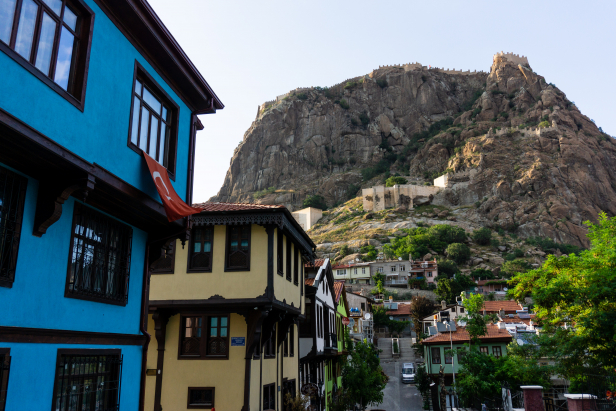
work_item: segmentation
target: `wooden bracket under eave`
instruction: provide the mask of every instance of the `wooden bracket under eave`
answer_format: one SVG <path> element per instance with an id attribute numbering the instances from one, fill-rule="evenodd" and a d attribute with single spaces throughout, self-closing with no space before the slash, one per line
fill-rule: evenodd
<path id="1" fill-rule="evenodd" d="M 64 203 L 70 196 L 79 191 L 82 191 L 84 201 L 90 191 L 94 189 L 96 183 L 94 175 L 88 174 L 85 178 L 74 180 L 67 186 L 65 181 L 72 181 L 67 179 L 61 179 L 65 183 L 60 183 L 50 180 L 40 180 L 34 222 L 33 235 L 37 237 L 42 237 L 46 232 L 49 227 L 59 220 L 62 214 L 62 207 Z"/>

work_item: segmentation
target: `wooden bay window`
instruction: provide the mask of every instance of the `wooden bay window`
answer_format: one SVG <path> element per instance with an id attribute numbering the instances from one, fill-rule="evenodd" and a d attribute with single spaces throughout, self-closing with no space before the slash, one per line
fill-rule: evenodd
<path id="1" fill-rule="evenodd" d="M 227 226 L 226 256 L 225 259 L 225 271 L 250 271 L 250 253 L 251 231 L 251 225 L 239 225 L 237 226 Z"/>

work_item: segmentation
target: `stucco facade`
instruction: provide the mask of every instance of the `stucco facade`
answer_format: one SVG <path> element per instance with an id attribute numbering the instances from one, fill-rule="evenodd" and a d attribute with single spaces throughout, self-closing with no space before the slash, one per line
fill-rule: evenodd
<path id="1" fill-rule="evenodd" d="M 82 403 L 85 410 L 103 390 L 106 394 L 104 407 L 129 411 L 142 408 L 144 375 L 146 283 L 150 264 L 161 249 L 156 239 L 179 235 L 188 222 L 182 219 L 169 223 L 140 149 L 129 144 L 136 77 L 169 107 L 169 140 L 175 151 L 165 153 L 172 186 L 182 200 L 191 203 L 194 146 L 197 130 L 204 128 L 196 114 L 212 113 L 224 107 L 176 42 L 167 42 L 171 35 L 145 1 L 76 0 L 67 2 L 76 16 L 74 29 L 81 34 L 69 59 L 70 79 L 65 86 L 33 58 L 46 45 L 56 47 L 50 62 L 53 71 L 63 30 L 53 30 L 50 44 L 33 37 L 32 54 L 20 51 L 14 38 L 0 38 L 0 168 L 0 318 L 0 362 L 10 364 L 6 394 L 5 411 L 68 409 L 70 402 Z M 88 401 L 82 384 L 72 375 L 61 374 L 74 364 L 79 355 L 82 361 L 109 363 L 107 380 L 119 388 L 101 388 L 97 380 Z M 34 15 L 47 15 L 61 27 L 60 12 L 45 2 L 33 2 Z M 15 27 L 26 21 L 16 14 Z M 12 251 L 7 260 L 4 246 L 9 245 Z M 82 388 L 65 391 L 62 384 Z M 32 395 L 32 383 L 36 383 L 36 395 Z"/>
<path id="2" fill-rule="evenodd" d="M 149 327 L 153 334 L 147 361 L 146 409 L 158 410 L 165 409 L 181 410 L 188 409 L 194 390 L 201 392 L 211 401 L 208 407 L 220 409 L 281 410 L 286 392 L 293 395 L 299 392 L 299 367 L 300 351 L 298 321 L 305 312 L 303 289 L 304 263 L 313 258 L 314 245 L 285 208 L 276 206 L 240 205 L 205 203 L 197 206 L 203 209 L 202 213 L 194 216 L 191 238 L 184 246 L 177 239 L 173 254 L 173 272 L 151 276 Z"/>

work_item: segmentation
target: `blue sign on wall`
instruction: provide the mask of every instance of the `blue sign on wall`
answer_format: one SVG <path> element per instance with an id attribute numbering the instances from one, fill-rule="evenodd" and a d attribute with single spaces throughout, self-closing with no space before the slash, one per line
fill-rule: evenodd
<path id="1" fill-rule="evenodd" d="M 231 346 L 245 346 L 245 337 L 231 337 Z"/>

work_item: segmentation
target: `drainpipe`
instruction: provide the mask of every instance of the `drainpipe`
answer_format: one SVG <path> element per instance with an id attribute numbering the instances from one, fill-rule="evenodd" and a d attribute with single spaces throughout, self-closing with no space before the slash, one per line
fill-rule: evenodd
<path id="1" fill-rule="evenodd" d="M 141 309 L 140 320 L 140 330 L 146 338 L 142 350 L 142 363 L 141 378 L 139 400 L 139 410 L 144 411 L 145 388 L 147 364 L 147 352 L 149 344 L 151 340 L 151 335 L 147 332 L 146 325 L 148 305 L 149 289 L 149 244 L 146 243 L 142 289 Z"/>

